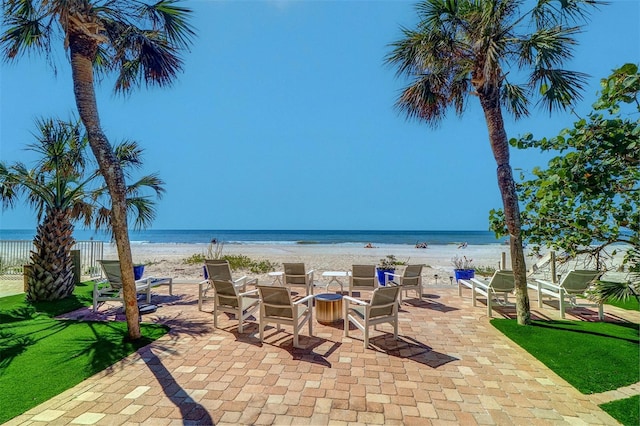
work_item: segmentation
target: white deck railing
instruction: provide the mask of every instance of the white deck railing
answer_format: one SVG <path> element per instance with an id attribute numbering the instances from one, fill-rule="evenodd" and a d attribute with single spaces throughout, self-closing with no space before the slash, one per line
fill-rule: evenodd
<path id="1" fill-rule="evenodd" d="M 22 279 L 24 271 L 24 265 L 29 263 L 30 253 L 34 248 L 33 241 L 29 240 L 0 240 L 0 275 L 7 279 Z M 82 276 L 93 277 L 100 276 L 101 272 L 97 261 L 103 258 L 104 241 L 77 241 L 72 250 L 80 250 L 81 268 Z"/>

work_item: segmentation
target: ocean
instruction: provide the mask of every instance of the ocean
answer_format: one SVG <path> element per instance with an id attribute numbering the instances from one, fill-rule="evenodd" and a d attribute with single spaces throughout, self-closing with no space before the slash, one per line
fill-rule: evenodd
<path id="1" fill-rule="evenodd" d="M 499 244 L 504 243 L 506 238 L 496 239 L 494 233 L 489 231 L 419 231 L 327 230 L 146 230 L 142 231 L 130 231 L 130 239 L 132 244 L 207 244 L 214 240 L 228 244 L 332 244 L 363 245 L 368 243 L 385 245 L 389 244 L 408 245 L 414 245 L 418 243 L 425 243 L 429 245 L 445 245 L 466 243 L 472 245 Z M 0 229 L 0 240 L 32 240 L 35 234 L 35 230 L 6 230 Z M 90 230 L 75 229 L 74 236 L 78 241 L 92 240 L 110 242 L 108 235 Z"/>

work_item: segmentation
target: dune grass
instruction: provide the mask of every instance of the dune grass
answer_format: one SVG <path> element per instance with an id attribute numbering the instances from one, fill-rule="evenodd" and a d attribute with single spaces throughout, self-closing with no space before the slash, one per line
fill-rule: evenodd
<path id="1" fill-rule="evenodd" d="M 602 409 L 621 423 L 626 426 L 635 426 L 640 424 L 640 395 L 636 395 L 631 397 L 599 405 Z"/>
<path id="2" fill-rule="evenodd" d="M 72 387 L 89 377 L 105 369 L 142 347 L 164 335 L 169 330 L 165 326 L 153 324 L 141 324 L 142 338 L 134 342 L 126 341 L 127 327 L 125 322 L 99 322 L 59 320 L 52 317 L 91 304 L 91 283 L 84 283 L 77 287 L 72 297 L 60 301 L 29 304 L 25 301 L 24 294 L 0 298 L 0 424 Z"/>
<path id="3" fill-rule="evenodd" d="M 598 393 L 640 382 L 640 362 L 639 325 L 634 323 L 620 323 L 569 321 L 534 321 L 531 327 L 518 326 L 516 320 L 494 319 L 490 322 L 504 334 L 535 357 L 577 389 L 584 394 Z"/>

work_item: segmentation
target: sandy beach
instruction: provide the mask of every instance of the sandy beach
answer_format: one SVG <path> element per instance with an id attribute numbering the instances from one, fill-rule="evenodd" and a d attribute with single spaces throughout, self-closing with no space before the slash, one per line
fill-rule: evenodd
<path id="1" fill-rule="evenodd" d="M 416 248 L 412 246 L 391 244 L 370 248 L 365 248 L 359 245 L 341 244 L 224 244 L 222 254 L 245 255 L 256 261 L 267 260 L 276 264 L 276 271 L 282 270 L 282 262 L 304 262 L 307 268 L 315 270 L 315 279 L 322 279 L 322 271 L 350 271 L 352 264 L 377 264 L 380 259 L 390 254 L 396 255 L 397 260 L 413 264 L 422 264 L 426 266 L 423 270 L 424 285 L 433 285 L 450 284 L 450 278 L 453 274 L 453 266 L 450 260 L 455 256 L 466 256 L 477 267 L 490 267 L 495 269 L 499 267 L 502 253 L 505 253 L 507 268 L 511 264 L 509 246 L 499 244 L 469 245 L 465 248 L 460 248 L 456 245 L 431 245 L 427 248 Z M 184 260 L 196 254 L 207 255 L 207 244 L 132 244 L 133 262 L 146 264 L 145 275 L 158 276 L 170 276 L 179 281 L 194 281 L 203 279 L 201 264 L 187 264 Z M 105 259 L 117 259 L 115 245 L 107 244 L 103 255 Z M 575 261 L 564 268 L 576 269 L 582 266 Z M 263 274 L 257 276 L 261 280 L 273 281 L 272 277 Z M 534 263 L 534 257 L 527 253 L 527 265 Z M 247 271 L 236 273 L 256 276 Z"/>
<path id="2" fill-rule="evenodd" d="M 282 270 L 282 262 L 303 262 L 308 269 L 314 269 L 316 280 L 326 271 L 345 271 L 351 269 L 352 264 L 377 264 L 381 258 L 391 254 L 396 256 L 398 261 L 427 265 L 422 274 L 427 284 L 435 284 L 435 275 L 438 275 L 438 284 L 449 284 L 449 278 L 453 270 L 451 259 L 457 255 L 472 259 L 475 266 L 485 266 L 498 267 L 502 252 L 506 252 L 507 264 L 510 264 L 508 246 L 500 245 L 486 245 L 468 246 L 462 250 L 453 245 L 430 246 L 426 250 L 404 245 L 385 245 L 372 248 L 368 248 L 352 245 L 316 244 L 226 244 L 223 248 L 222 255 L 245 255 L 256 261 L 265 260 L 277 264 L 276 270 Z M 190 265 L 185 263 L 185 259 L 195 254 L 207 254 L 207 244 L 139 244 L 131 246 L 134 262 L 146 264 L 145 275 L 162 276 L 172 276 L 178 280 L 193 280 L 202 279 L 203 275 L 201 265 Z M 118 257 L 114 245 L 106 245 L 104 255 L 105 259 L 114 259 Z M 265 274 L 257 275 L 259 279 L 274 280 Z"/>

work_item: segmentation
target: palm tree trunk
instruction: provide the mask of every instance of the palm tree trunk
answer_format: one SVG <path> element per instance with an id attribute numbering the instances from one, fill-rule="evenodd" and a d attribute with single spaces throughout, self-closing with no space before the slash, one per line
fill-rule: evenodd
<path id="1" fill-rule="evenodd" d="M 479 91 L 479 98 L 485 117 L 489 133 L 490 144 L 497 164 L 497 174 L 498 184 L 502 197 L 506 223 L 510 238 L 510 251 L 516 289 L 516 304 L 517 322 L 521 325 L 527 325 L 531 323 L 530 308 L 527 286 L 526 268 L 521 233 L 520 215 L 517 194 L 510 164 L 509 146 L 502 116 L 499 100 L 499 92 L 496 87 Z"/>
<path id="2" fill-rule="evenodd" d="M 97 41 L 82 34 L 70 34 L 69 39 L 69 45 L 75 98 L 80 117 L 87 131 L 89 143 L 96 158 L 110 194 L 112 204 L 111 225 L 115 239 L 121 267 L 121 273 L 123 284 L 123 294 L 129 339 L 134 340 L 140 338 L 139 314 L 137 302 L 132 258 L 128 233 L 126 205 L 126 185 L 123 172 L 110 144 L 101 128 L 98 113 L 93 76 L 93 65 L 92 61 L 97 51 Z"/>
<path id="3" fill-rule="evenodd" d="M 73 261 L 71 255 L 71 249 L 75 242 L 73 235 L 73 226 L 70 221 L 68 211 L 57 209 L 47 209 L 44 219 L 38 227 L 34 241 L 34 249 L 31 253 L 31 269 L 28 275 L 28 288 L 26 297 L 29 302 L 42 301 L 50 301 L 63 299 L 71 295 L 74 289 Z"/>

